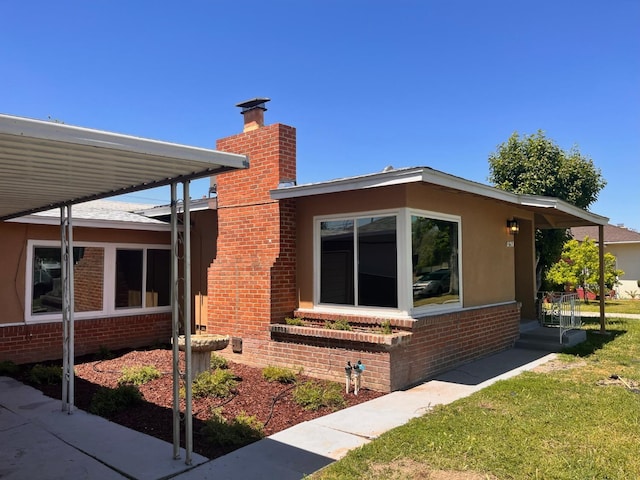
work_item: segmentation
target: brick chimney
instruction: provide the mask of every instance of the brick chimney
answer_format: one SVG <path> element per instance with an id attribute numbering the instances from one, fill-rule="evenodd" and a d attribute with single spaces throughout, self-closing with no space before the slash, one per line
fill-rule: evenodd
<path id="1" fill-rule="evenodd" d="M 270 190 L 277 188 L 280 182 L 296 178 L 296 128 L 281 124 L 264 126 L 265 97 L 238 103 L 244 116 L 244 133 L 217 140 L 216 150 L 248 155 L 250 168 L 217 175 L 218 221 L 217 256 L 208 269 L 208 318 L 207 331 L 242 338 L 242 360 L 252 364 L 251 356 L 265 346 L 270 338 L 269 325 L 291 315 L 297 306 L 295 205 L 294 200 L 274 201 L 270 196 Z"/>

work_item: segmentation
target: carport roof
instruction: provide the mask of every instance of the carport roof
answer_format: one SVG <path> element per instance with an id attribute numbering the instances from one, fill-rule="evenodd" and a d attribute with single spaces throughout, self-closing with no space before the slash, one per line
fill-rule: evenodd
<path id="1" fill-rule="evenodd" d="M 247 156 L 183 145 L 51 122 L 0 114 L 0 220 L 5 220 L 57 207 L 131 192 L 218 174 L 229 170 L 248 167 Z"/>

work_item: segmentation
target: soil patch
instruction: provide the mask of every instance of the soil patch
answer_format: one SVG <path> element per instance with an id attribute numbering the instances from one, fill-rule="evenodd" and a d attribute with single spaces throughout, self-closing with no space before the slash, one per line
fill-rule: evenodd
<path id="1" fill-rule="evenodd" d="M 115 388 L 123 368 L 152 365 L 162 372 L 162 376 L 139 387 L 144 399 L 143 403 L 107 418 L 112 421 L 171 443 L 173 442 L 173 423 L 172 406 L 173 402 L 172 351 L 164 348 L 123 352 L 108 360 L 76 359 L 75 406 L 88 412 L 92 397 L 100 387 Z M 262 369 L 228 361 L 228 368 L 236 377 L 238 383 L 234 394 L 227 398 L 210 397 L 193 399 L 192 405 L 193 417 L 193 451 L 211 459 L 233 451 L 239 447 L 222 447 L 209 444 L 201 432 L 213 409 L 220 408 L 223 415 L 229 422 L 239 415 L 254 416 L 265 425 L 264 432 L 268 436 L 302 422 L 326 415 L 335 410 L 324 408 L 315 411 L 305 410 L 293 401 L 293 385 L 265 381 L 262 375 Z M 28 382 L 26 378 L 27 368 L 22 368 L 18 379 L 42 391 L 46 396 L 61 399 L 61 385 L 39 385 Z M 357 396 L 347 393 L 342 393 L 348 407 L 379 397 L 382 393 L 362 388 Z M 180 367 L 183 371 L 183 352 L 180 352 Z M 312 380 L 311 378 L 300 375 L 298 381 Z M 184 399 L 179 410 L 184 413 Z M 184 434 L 184 424 L 180 430 Z M 184 437 L 181 444 L 184 448 Z M 363 379 L 366 385 L 366 375 Z"/>

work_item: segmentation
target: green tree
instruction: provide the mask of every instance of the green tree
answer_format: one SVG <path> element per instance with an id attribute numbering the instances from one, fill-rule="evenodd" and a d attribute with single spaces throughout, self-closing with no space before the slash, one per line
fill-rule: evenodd
<path id="1" fill-rule="evenodd" d="M 598 292 L 600 275 L 599 262 L 599 250 L 594 240 L 586 237 L 582 243 L 571 239 L 564 244 L 560 260 L 551 266 L 547 273 L 547 279 L 556 284 L 569 285 L 582 288 L 585 293 L 590 290 Z M 613 288 L 616 283 L 618 277 L 624 274 L 623 270 L 616 269 L 616 258 L 610 253 L 604 253 L 604 272 L 605 276 L 604 283 L 607 289 Z"/>
<path id="2" fill-rule="evenodd" d="M 520 136 L 516 131 L 509 137 L 508 141 L 498 146 L 496 151 L 489 156 L 490 175 L 488 180 L 498 188 L 518 194 L 531 194 L 555 197 L 586 210 L 597 198 L 600 191 L 606 184 L 599 169 L 595 167 L 592 159 L 580 153 L 576 146 L 565 152 L 553 141 L 545 137 L 544 132 L 540 130 L 535 134 Z M 540 288 L 542 279 L 550 267 L 559 259 L 564 243 L 571 238 L 565 229 L 536 231 L 537 275 L 537 287 Z"/>

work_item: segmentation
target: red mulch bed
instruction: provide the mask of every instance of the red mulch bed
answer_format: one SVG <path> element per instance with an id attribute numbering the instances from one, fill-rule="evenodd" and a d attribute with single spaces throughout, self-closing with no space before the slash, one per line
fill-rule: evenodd
<path id="1" fill-rule="evenodd" d="M 172 351 L 168 348 L 167 349 L 136 350 L 118 354 L 115 358 L 106 360 L 76 359 L 75 406 L 87 412 L 92 398 L 99 387 L 116 387 L 123 368 L 148 365 L 153 365 L 164 374 L 161 378 L 151 381 L 139 387 L 145 403 L 109 417 L 111 421 L 172 443 L 173 439 L 172 405 L 173 401 L 172 370 Z M 293 401 L 293 386 L 264 380 L 261 369 L 229 361 L 229 368 L 237 378 L 238 385 L 234 396 L 222 399 L 214 397 L 194 398 L 192 403 L 193 419 L 193 451 L 208 458 L 217 458 L 239 447 L 222 447 L 209 444 L 200 433 L 205 421 L 211 416 L 212 408 L 221 407 L 224 418 L 231 420 L 241 413 L 255 417 L 265 425 L 264 433 L 268 436 L 302 422 L 326 415 L 335 410 L 326 407 L 316 411 L 305 410 Z M 379 397 L 382 393 L 363 388 L 356 397 L 353 393 L 345 394 L 343 389 L 343 395 L 349 407 Z M 29 384 L 51 397 L 61 399 L 61 385 L 41 385 Z M 27 383 L 24 373 L 19 379 Z M 299 381 L 311 379 L 302 375 Z M 181 401 L 181 412 L 184 412 L 184 401 Z M 184 436 L 184 423 L 180 429 Z M 181 442 L 184 448 L 184 437 Z M 363 379 L 366 383 L 366 374 Z"/>

